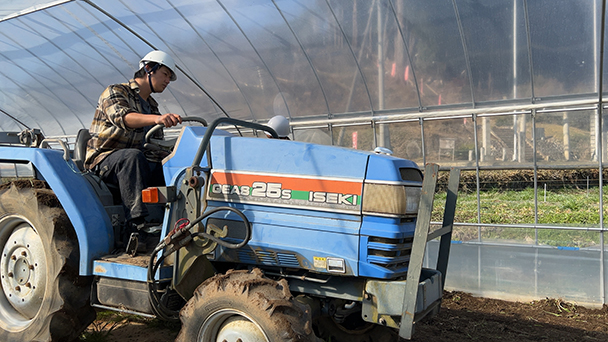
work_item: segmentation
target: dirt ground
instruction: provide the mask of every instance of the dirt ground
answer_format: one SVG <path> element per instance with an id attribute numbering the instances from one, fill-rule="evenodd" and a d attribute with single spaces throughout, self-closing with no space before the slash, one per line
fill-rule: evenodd
<path id="1" fill-rule="evenodd" d="M 601 309 L 589 309 L 581 307 L 555 299 L 546 299 L 538 301 L 523 303 L 508 302 L 494 299 L 475 298 L 468 294 L 460 292 L 446 292 L 443 299 L 442 310 L 438 316 L 417 326 L 413 341 L 448 341 L 452 342 L 471 341 L 608 341 L 608 306 Z"/>
<path id="2" fill-rule="evenodd" d="M 608 341 L 608 306 L 598 309 L 588 309 L 555 299 L 548 299 L 531 302 L 519 303 L 483 298 L 477 298 L 463 292 L 445 292 L 441 311 L 438 316 L 418 324 L 412 341 L 454 342 L 473 341 Z M 140 342 L 172 342 L 179 332 L 179 326 L 163 324 L 156 321 L 126 319 L 114 327 L 108 336 L 107 342 L 135 341 Z M 96 321 L 89 327 L 89 331 L 103 330 L 108 321 Z"/>

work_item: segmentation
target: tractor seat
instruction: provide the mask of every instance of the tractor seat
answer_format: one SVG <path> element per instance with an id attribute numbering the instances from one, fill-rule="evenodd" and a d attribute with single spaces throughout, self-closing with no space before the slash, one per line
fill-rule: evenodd
<path id="1" fill-rule="evenodd" d="M 76 165 L 80 171 L 84 171 L 84 164 L 86 157 L 86 152 L 87 144 L 91 137 L 90 133 L 88 129 L 80 129 L 77 134 L 73 152 L 73 160 Z"/>
<path id="2" fill-rule="evenodd" d="M 86 157 L 87 142 L 92 138 L 88 129 L 80 129 L 77 134 L 73 152 L 73 156 L 72 159 L 78 168 L 81 172 L 85 172 L 84 164 Z M 114 204 L 120 204 L 120 192 L 117 185 L 112 184 L 103 182 L 111 193 Z M 97 176 L 91 173 L 86 173 L 86 177 L 91 177 L 96 179 L 95 182 L 102 183 L 101 179 Z"/>

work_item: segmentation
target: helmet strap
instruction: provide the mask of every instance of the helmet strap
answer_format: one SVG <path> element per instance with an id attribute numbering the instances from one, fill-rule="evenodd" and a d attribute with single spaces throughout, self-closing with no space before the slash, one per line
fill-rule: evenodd
<path id="1" fill-rule="evenodd" d="M 155 93 L 156 92 L 153 87 L 151 80 L 151 75 L 159 66 L 159 64 L 156 64 L 156 65 L 149 70 L 148 71 L 147 65 L 143 67 L 146 72 L 148 77 L 148 81 L 150 89 L 151 89 L 151 93 Z"/>

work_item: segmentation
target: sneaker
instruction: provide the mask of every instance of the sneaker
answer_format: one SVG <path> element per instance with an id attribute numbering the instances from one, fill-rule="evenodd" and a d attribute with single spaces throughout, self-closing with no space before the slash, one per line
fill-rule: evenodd
<path id="1" fill-rule="evenodd" d="M 147 234 L 154 235 L 159 235 L 162 229 L 162 225 L 159 225 L 155 223 L 146 223 L 143 228 L 141 228 L 138 230 L 146 232 Z"/>
<path id="2" fill-rule="evenodd" d="M 160 234 L 162 228 L 162 224 L 157 223 L 153 222 L 147 222 L 141 217 L 127 222 L 128 228 L 134 231 L 141 232 L 143 231 L 149 234 Z"/>

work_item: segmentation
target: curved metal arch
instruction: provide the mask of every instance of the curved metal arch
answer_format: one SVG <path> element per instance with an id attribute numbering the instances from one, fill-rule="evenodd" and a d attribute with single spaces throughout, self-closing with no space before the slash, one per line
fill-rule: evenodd
<path id="1" fill-rule="evenodd" d="M 130 10 L 132 14 L 136 17 L 155 35 L 166 46 L 172 54 L 174 56 L 177 58 L 177 56 L 175 53 L 161 36 L 138 14 L 126 4 L 123 0 L 119 0 L 126 8 Z M 180 107 L 185 114 L 186 112 L 180 101 L 177 101 L 177 98 L 171 88 L 167 88 L 167 89 L 176 100 L 177 103 Z M 151 44 L 146 41 L 145 42 L 155 50 L 157 50 L 158 49 Z M 167 109 L 166 106 L 165 109 Z"/>
<path id="2" fill-rule="evenodd" d="M 462 22 L 456 2 L 456 0 L 452 0 L 454 10 L 459 32 L 460 37 L 463 49 L 468 78 L 469 78 L 469 87 L 471 95 L 472 106 L 474 109 L 476 105 L 475 101 L 475 97 L 473 85 L 474 84 L 470 62 L 469 54 L 463 27 Z"/>
<path id="3" fill-rule="evenodd" d="M 75 1 L 76 0 L 59 0 L 47 4 L 41 5 L 36 6 L 36 5 L 28 9 L 14 13 L 14 14 L 0 19 L 0 22 L 6 21 L 23 16 L 40 11 L 48 9 L 54 7 L 66 4 L 67 3 Z"/>
<path id="4" fill-rule="evenodd" d="M 74 30 L 75 31 L 71 31 L 78 37 L 94 51 L 98 53 L 102 58 L 120 74 L 120 70 L 103 54 L 88 41 Z M 96 31 L 64 7 L 62 9 L 80 23 L 84 27 L 86 28 L 98 38 L 107 45 L 109 45 Z M 83 66 L 68 54 L 64 53 L 82 68 L 94 79 L 103 87 L 108 86 L 103 84 Z M 67 24 L 57 18 L 53 15 L 47 12 L 44 13 L 46 14 L 54 19 L 65 27 L 70 29 Z"/>
<path id="5" fill-rule="evenodd" d="M 42 126 L 35 117 L 29 114 L 21 105 L 16 102 L 14 102 L 17 106 L 21 107 L 22 111 L 22 113 L 31 118 L 37 126 L 38 127 L 42 127 Z M 22 122 L 13 117 L 8 113 L 1 108 L 0 107 L 0 112 L 1 112 L 10 117 L 24 126 L 29 129 L 32 127 L 29 127 Z M 1 89 L 0 88 L 0 93 L 4 93 L 6 97 L 6 92 Z"/>
<path id="6" fill-rule="evenodd" d="M 218 4 L 225 12 L 233 22 L 234 24 L 239 30 L 243 36 L 247 41 L 258 57 L 266 69 L 276 86 L 278 91 L 282 98 L 289 117 L 291 120 L 291 113 L 288 105 L 280 86 L 270 68 L 262 57 L 257 49 L 253 43 L 245 32 L 236 20 L 221 1 L 222 0 L 215 0 Z M 252 117 L 255 121 L 254 113 L 252 111 Z"/>
<path id="7" fill-rule="evenodd" d="M 22 112 L 33 119 L 34 121 L 38 126 L 38 127 L 42 127 L 42 126 L 38 120 L 36 120 L 34 116 L 27 113 L 27 112 L 23 106 L 19 105 L 19 106 L 22 110 Z M 41 75 L 37 73 L 32 73 L 34 74 L 29 74 L 27 75 L 35 80 L 37 78 L 33 76 L 39 76 L 43 78 L 48 78 L 45 76 Z M 18 65 L 13 62 L 10 63 L 12 63 L 18 68 L 25 72 L 25 71 L 22 67 Z M 55 116 L 51 115 L 55 121 L 59 122 Z M 11 79 L 11 80 L 14 84 L 18 84 L 16 82 Z M 5 92 L 1 90 L 0 91 L 1 92 L 6 95 L 6 92 Z M 0 56 L 5 57 L 2 53 Z M 64 103 L 63 104 L 64 106 L 68 106 Z M 3 76 L 7 77 L 4 73 Z M 26 92 L 27 95 L 30 92 Z M 50 96 L 47 93 L 46 96 Z M 38 101 L 36 102 L 40 103 L 42 102 Z M 26 89 L 21 87 L 20 87 L 22 89 Z M 47 88 L 48 90 L 48 87 L 44 87 Z"/>
<path id="8" fill-rule="evenodd" d="M 366 38 L 370 35 L 367 34 L 369 31 L 371 24 L 373 13 L 374 15 L 373 11 L 370 11 L 369 16 L 367 20 L 367 24 L 363 32 L 364 32 L 363 35 L 367 37 L 362 40 L 362 45 L 360 49 L 359 48 L 359 53 L 356 59 L 360 59 L 362 56 L 364 51 L 363 47 L 366 41 L 369 39 L 371 44 L 371 38 Z M 347 106 L 345 110 L 345 112 L 350 112 L 350 107 L 354 93 L 354 89 L 356 82 L 357 75 L 355 72 L 353 75 L 352 83 L 350 89 L 349 96 L 347 102 Z"/>
<path id="9" fill-rule="evenodd" d="M 411 56 L 409 49 L 402 27 L 392 0 L 388 0 L 392 12 L 395 18 L 399 31 L 399 33 L 403 41 L 404 46 L 406 53 L 408 57 L 408 61 L 411 68 L 412 76 L 414 83 L 416 89 L 419 108 L 423 108 L 422 101 L 420 94 L 420 91 L 414 66 L 413 67 Z"/>
<path id="10" fill-rule="evenodd" d="M 351 53 L 356 65 L 358 70 L 361 75 L 368 98 L 370 105 L 370 111 L 373 117 L 374 113 L 374 108 L 372 99 L 367 82 L 366 78 L 363 72 L 355 54 L 351 43 L 335 13 L 335 12 L 329 3 L 329 0 L 325 0 L 326 3 L 339 29 L 342 34 Z"/>
<path id="11" fill-rule="evenodd" d="M 69 106 L 54 92 L 49 87 L 45 85 L 44 87 L 57 99 L 59 103 L 63 104 L 63 106 L 69 109 L 74 115 L 77 118 L 78 122 L 82 124 L 82 122 Z M 36 80 L 36 76 L 19 65 L 12 61 L 6 60 L 28 75 L 31 79 Z M 33 99 L 35 96 L 22 87 L 20 87 L 25 93 L 30 95 Z M 53 113 L 47 110 L 55 120 L 61 126 L 58 120 Z M 6 58 L 5 54 L 0 53 L 0 56 Z M 1 73 L 4 77 L 8 78 L 7 74 Z M 40 104 L 43 104 L 39 100 L 35 100 Z M 13 83 L 18 84 L 14 80 Z M 37 125 L 39 123 L 36 121 Z M 65 135 L 65 130 L 64 133 Z"/>
<path id="12" fill-rule="evenodd" d="M 526 31 L 527 44 L 528 54 L 528 60 L 530 76 L 531 96 L 531 102 L 535 104 L 534 77 L 534 71 L 532 53 L 532 47 L 531 38 L 530 25 L 528 9 L 527 0 L 523 0 L 524 12 L 525 23 Z M 600 74 L 600 78 L 602 77 Z M 603 33 L 603 28 L 602 31 Z"/>
<path id="13" fill-rule="evenodd" d="M 25 51 L 32 55 L 36 59 L 37 59 L 50 69 L 54 70 L 57 75 L 61 78 L 65 80 L 67 84 L 71 83 L 60 74 L 56 71 L 49 65 L 45 61 L 34 54 L 28 49 L 23 46 L 12 38 L 8 36 L 4 33 L 0 32 L 4 36 L 16 44 Z M 69 109 L 76 118 L 81 125 L 83 124 L 79 117 L 73 111 L 60 97 L 56 95 L 54 91 L 50 89 L 47 85 L 44 85 L 45 88 L 58 99 L 59 102 Z M 31 73 L 21 66 L 7 58 L 4 54 L 1 54 L 5 59 L 11 63 L 16 66 L 31 77 L 33 80 L 37 79 Z M 31 93 L 27 91 L 22 87 L 19 87 L 24 90 L 24 93 L 29 94 L 34 98 L 35 98 Z M 54 117 L 53 113 L 49 111 L 49 112 L 55 119 L 59 124 L 59 121 Z M 62 126 L 64 133 L 66 133 Z M 7 77 L 4 73 L 3 76 Z M 42 105 L 38 100 L 38 102 Z"/>
<path id="14" fill-rule="evenodd" d="M 19 18 L 16 20 L 41 37 L 45 38 L 49 43 L 80 67 L 90 76 L 97 81 L 95 77 L 75 59 L 71 55 L 66 52 L 59 46 L 50 39 L 46 38 L 42 33 L 36 30 Z M 67 83 L 71 85 L 73 89 L 83 97 L 92 107 L 96 106 L 80 89 L 76 87 L 64 77 L 61 76 Z M 61 21 L 56 18 L 52 15 L 45 11 L 42 13 L 44 13 L 57 21 L 61 23 Z M 60 102 L 64 104 L 67 108 L 71 108 L 58 96 L 56 96 Z M 85 127 L 83 122 L 80 119 L 76 113 L 74 113 L 78 120 L 81 124 L 83 128 Z M 77 36 L 87 44 L 90 45 L 90 44 L 76 33 L 74 32 Z M 43 63 L 48 66 L 44 61 Z"/>
<path id="15" fill-rule="evenodd" d="M 172 4 L 170 0 L 166 0 L 190 27 L 209 49 L 214 56 L 220 64 L 224 69 L 239 91 L 245 102 L 253 118 L 253 110 L 250 102 L 242 90 L 240 86 L 232 74 L 223 61 L 198 30 L 183 14 L 177 7 Z"/>
<path id="16" fill-rule="evenodd" d="M 326 93 L 318 74 L 314 66 L 310 57 L 304 48 L 302 43 L 298 36 L 293 29 L 283 12 L 276 3 L 276 0 L 271 0 L 272 2 L 284 21 L 300 47 L 301 50 L 307 60 L 318 83 L 322 93 L 326 106 L 329 118 L 331 118 L 331 112 L 329 104 Z"/>
<path id="17" fill-rule="evenodd" d="M 156 49 L 155 46 L 145 39 L 145 38 L 123 23 L 115 17 L 95 4 L 90 0 L 80 0 L 88 4 L 107 17 L 118 24 L 136 37 L 149 46 L 153 49 Z M 198 88 L 205 94 L 210 101 L 214 104 L 223 112 L 226 117 L 230 117 L 228 113 L 209 93 L 196 79 L 191 76 L 184 70 L 178 65 L 175 67 L 181 72 Z"/>
<path id="18" fill-rule="evenodd" d="M 138 55 L 138 52 L 129 44 L 114 30 L 102 20 L 99 19 L 88 7 L 83 5 L 79 2 L 77 2 L 81 9 L 85 11 L 96 19 L 99 20 L 99 24 L 103 25 L 109 32 L 113 34 L 116 38 L 122 42 L 124 46 L 130 50 L 134 55 Z M 102 41 L 104 42 L 104 44 L 114 51 L 116 55 L 120 57 L 125 63 L 134 69 L 136 68 L 129 59 L 125 57 L 111 44 L 106 40 L 91 27 L 83 23 L 83 25 Z M 100 52 L 95 49 L 98 53 Z"/>
<path id="19" fill-rule="evenodd" d="M 7 116 L 13 120 L 13 124 L 16 124 L 16 126 L 22 126 L 28 129 L 30 129 L 31 128 L 15 117 L 4 110 L 0 108 L 0 113 L 1 113 Z M 0 127 L 4 127 L 1 123 L 0 126 Z M 2 121 L 5 122 L 7 121 Z"/>
<path id="20" fill-rule="evenodd" d="M 77 20 L 107 46 L 120 58 L 128 65 L 134 69 L 136 69 L 132 62 L 126 58 L 113 46 L 106 40 L 96 31 L 91 27 L 85 23 L 66 9 L 63 8 L 65 11 Z M 115 37 L 123 43 L 125 47 L 129 49 L 133 54 L 138 55 L 138 52 L 119 35 L 116 31 L 111 29 L 103 20 L 99 20 L 97 16 L 86 7 L 79 3 L 81 8 L 92 16 L 98 19 L 100 24 L 107 28 Z M 121 71 L 109 61 L 106 56 L 97 49 L 87 42 L 89 46 L 111 65 L 115 67 L 113 68 L 121 75 Z M 168 91 L 175 97 L 175 96 L 169 87 Z M 84 41 L 86 41 L 79 34 L 78 36 Z M 107 85 L 102 84 L 102 87 L 106 87 Z M 182 110 L 185 111 L 182 106 Z M 98 83 L 102 83 L 98 81 Z M 95 78 L 94 76 L 91 77 Z M 166 107 L 163 108 L 167 109 Z"/>
<path id="21" fill-rule="evenodd" d="M 53 113 L 48 110 L 36 97 L 32 97 L 33 100 L 38 103 L 38 105 L 42 108 L 44 108 L 57 123 L 64 135 L 67 134 L 64 128 L 61 124 L 61 123 L 53 114 Z M 4 72 L 0 70 L 0 75 L 1 75 L 8 80 L 15 84 L 18 88 L 22 90 L 24 94 L 29 94 L 29 92 L 11 78 L 7 76 Z M 43 131 L 42 125 L 40 128 Z"/>
<path id="22" fill-rule="evenodd" d="M 99 83 L 101 84 L 91 73 L 74 58 L 66 52 L 59 46 L 50 39 L 46 38 L 40 31 L 36 30 L 22 20 L 18 19 L 20 23 L 21 23 L 40 36 L 44 38 L 59 51 L 63 53 L 67 57 L 84 70 L 85 72 Z M 69 29 L 69 27 L 60 20 L 53 15 L 45 11 L 43 13 L 60 23 L 65 27 Z M 74 34 L 78 36 L 81 40 L 90 46 L 90 43 L 84 39 L 74 31 Z"/>

